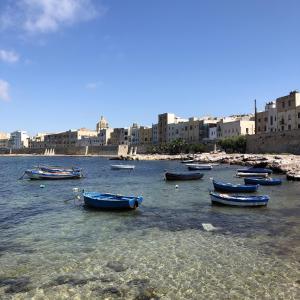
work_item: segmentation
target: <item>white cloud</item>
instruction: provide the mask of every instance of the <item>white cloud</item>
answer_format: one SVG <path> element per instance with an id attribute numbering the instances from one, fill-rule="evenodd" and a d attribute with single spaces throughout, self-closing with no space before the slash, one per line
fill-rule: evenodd
<path id="1" fill-rule="evenodd" d="M 19 59 L 19 55 L 13 51 L 9 51 L 2 49 L 0 49 L 0 60 L 1 60 L 8 63 L 16 63 Z"/>
<path id="2" fill-rule="evenodd" d="M 0 100 L 8 101 L 10 100 L 9 91 L 9 83 L 7 81 L 0 79 Z"/>
<path id="3" fill-rule="evenodd" d="M 21 27 L 26 32 L 32 34 L 54 32 L 58 30 L 63 26 L 68 26 L 78 22 L 87 21 L 105 13 L 107 10 L 98 3 L 97 7 L 94 5 L 92 0 L 19 0 L 16 2 L 11 2 L 0 16 L 0 23 L 4 29 L 11 27 Z"/>
<path id="4" fill-rule="evenodd" d="M 88 83 L 85 85 L 86 89 L 90 89 L 90 90 L 98 88 L 100 85 L 103 85 L 103 82 L 101 81 L 97 81 L 99 82 L 92 82 Z"/>

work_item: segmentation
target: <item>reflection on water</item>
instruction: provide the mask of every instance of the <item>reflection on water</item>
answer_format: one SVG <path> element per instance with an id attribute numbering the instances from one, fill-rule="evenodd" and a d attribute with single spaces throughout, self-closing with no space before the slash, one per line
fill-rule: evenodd
<path id="1" fill-rule="evenodd" d="M 203 181 L 168 183 L 163 180 L 164 170 L 185 169 L 179 162 L 135 162 L 137 168 L 133 171 L 110 171 L 110 161 L 99 158 L 53 157 L 20 157 L 12 158 L 0 157 L 0 299 L 16 298 L 57 299 L 67 298 L 94 299 L 237 299 L 243 298 L 270 299 L 296 299 L 299 294 L 300 281 L 299 270 L 299 239 L 300 183 L 284 181 L 282 186 L 260 187 L 260 193 L 268 193 L 271 197 L 268 207 L 247 209 L 211 206 L 208 191 L 211 187 L 210 177 L 236 182 L 242 181 L 233 177 L 236 167 L 220 166 L 206 172 Z M 105 212 L 86 209 L 73 199 L 72 187 L 93 191 L 111 192 L 132 195 L 143 195 L 145 200 L 139 210 L 122 212 Z M 84 168 L 87 176 L 82 180 L 50 182 L 45 180 L 45 188 L 41 189 L 39 181 L 17 180 L 25 169 L 39 163 L 75 165 Z M 201 223 L 210 223 L 219 229 L 212 232 L 205 232 Z M 180 187 L 175 189 L 175 183 Z"/>

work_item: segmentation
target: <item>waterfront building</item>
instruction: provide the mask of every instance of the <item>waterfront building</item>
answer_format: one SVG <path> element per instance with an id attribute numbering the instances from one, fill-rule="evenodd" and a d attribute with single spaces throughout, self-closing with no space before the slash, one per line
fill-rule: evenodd
<path id="1" fill-rule="evenodd" d="M 96 138 L 97 136 L 97 131 L 84 128 L 80 128 L 82 129 L 75 130 L 71 130 L 64 132 L 52 134 L 47 134 L 44 136 L 44 140 L 45 148 L 66 147 L 73 147 L 81 144 L 79 140 L 88 138 L 92 137 Z"/>
<path id="2" fill-rule="evenodd" d="M 154 145 L 158 144 L 158 124 L 152 124 L 152 144 Z"/>
<path id="3" fill-rule="evenodd" d="M 28 147 L 31 148 L 37 149 L 38 148 L 45 148 L 44 138 L 46 134 L 47 133 L 38 133 L 37 135 L 28 139 Z"/>
<path id="4" fill-rule="evenodd" d="M 10 134 L 9 145 L 10 148 L 15 149 L 27 148 L 28 146 L 28 142 L 29 136 L 26 131 L 25 131 L 17 130 L 19 131 L 15 131 Z"/>
<path id="5" fill-rule="evenodd" d="M 103 130 L 102 128 L 98 134 L 99 139 L 100 143 L 101 146 L 109 144 L 109 141 L 111 137 L 111 135 L 114 129 L 112 128 L 103 128 Z"/>
<path id="6" fill-rule="evenodd" d="M 99 121 L 96 125 L 96 130 L 98 133 L 103 129 L 109 128 L 109 125 L 105 118 L 102 115 Z"/>
<path id="7" fill-rule="evenodd" d="M 128 128 L 114 128 L 112 132 L 111 131 L 111 136 L 109 142 L 109 144 L 114 145 L 129 145 L 129 132 Z"/>
<path id="8" fill-rule="evenodd" d="M 140 126 L 136 123 L 132 123 L 134 124 L 129 128 L 129 143 L 132 145 L 138 145 L 139 143 Z"/>
<path id="9" fill-rule="evenodd" d="M 8 133 L 0 132 L 0 148 L 9 148 L 9 144 L 10 134 Z"/>
<path id="10" fill-rule="evenodd" d="M 208 141 L 209 140 L 213 140 L 217 139 L 217 126 L 213 126 L 215 127 L 209 127 Z"/>
<path id="11" fill-rule="evenodd" d="M 142 145 L 147 145 L 152 144 L 152 128 L 150 127 L 145 126 L 141 126 L 139 130 L 139 144 Z"/>
<path id="12" fill-rule="evenodd" d="M 275 100 L 267 103 L 265 107 L 265 111 L 259 112 L 257 114 L 257 133 L 272 132 L 276 132 L 278 127 L 277 126 L 277 118 L 278 120 L 276 104 Z"/>
<path id="13" fill-rule="evenodd" d="M 219 139 L 238 136 L 243 135 L 250 135 L 255 133 L 255 121 L 250 119 L 249 117 L 243 117 L 239 118 L 231 117 L 226 117 L 228 118 L 221 119 L 217 124 L 217 136 Z"/>
<path id="14" fill-rule="evenodd" d="M 277 114 L 278 126 L 278 131 L 292 130 L 300 128 L 300 117 L 298 113 L 300 112 L 300 95 L 298 91 L 293 91 L 289 93 L 291 94 L 276 99 Z"/>

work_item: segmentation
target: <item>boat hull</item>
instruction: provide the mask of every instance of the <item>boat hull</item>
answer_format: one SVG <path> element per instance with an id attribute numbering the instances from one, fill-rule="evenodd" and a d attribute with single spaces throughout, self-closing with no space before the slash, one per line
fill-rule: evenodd
<path id="1" fill-rule="evenodd" d="M 84 193 L 83 196 L 85 205 L 88 207 L 96 209 L 119 210 L 123 210 L 134 209 L 138 207 L 139 207 L 143 200 L 143 198 L 141 197 L 129 197 L 111 194 L 89 193 Z"/>
<path id="2" fill-rule="evenodd" d="M 214 180 L 213 182 L 214 188 L 217 191 L 227 192 L 234 193 L 249 193 L 256 192 L 259 186 L 258 184 L 254 185 L 239 185 L 241 184 L 236 185 L 228 183 L 218 182 Z"/>
<path id="3" fill-rule="evenodd" d="M 244 178 L 244 180 L 245 184 L 250 185 L 255 185 L 259 184 L 260 185 L 271 186 L 278 185 L 282 184 L 282 181 L 280 179 L 262 178 Z"/>
<path id="4" fill-rule="evenodd" d="M 212 168 L 212 166 L 188 166 L 188 169 L 192 171 L 197 170 L 211 170 Z"/>
<path id="5" fill-rule="evenodd" d="M 241 172 L 237 172 L 236 175 L 238 177 L 267 177 L 270 175 L 267 173 L 249 173 Z"/>
<path id="6" fill-rule="evenodd" d="M 270 169 L 266 168 L 256 168 L 252 167 L 254 168 L 240 169 L 238 169 L 237 172 L 250 173 L 266 173 L 271 174 L 274 172 Z"/>
<path id="7" fill-rule="evenodd" d="M 111 169 L 114 170 L 132 170 L 136 167 L 133 165 L 111 165 Z"/>
<path id="8" fill-rule="evenodd" d="M 55 180 L 74 179 L 80 179 L 82 176 L 80 172 L 66 173 L 68 172 L 62 173 L 63 172 L 59 173 L 47 172 L 40 171 L 28 170 L 24 172 L 31 180 Z"/>
<path id="9" fill-rule="evenodd" d="M 220 194 L 211 192 L 210 194 L 211 200 L 213 204 L 218 204 L 231 206 L 248 207 L 266 206 L 268 202 L 269 198 L 268 196 L 247 196 L 249 197 L 242 196 L 238 196 L 236 195 L 230 196 L 226 194 Z"/>
<path id="10" fill-rule="evenodd" d="M 185 180 L 197 180 L 201 179 L 204 175 L 203 173 L 178 173 L 166 172 L 165 175 L 166 180 L 170 181 Z"/>

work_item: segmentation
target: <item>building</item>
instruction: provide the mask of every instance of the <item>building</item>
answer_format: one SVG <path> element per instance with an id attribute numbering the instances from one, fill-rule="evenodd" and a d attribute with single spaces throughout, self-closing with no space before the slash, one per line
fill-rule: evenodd
<path id="1" fill-rule="evenodd" d="M 267 103 L 265 107 L 265 111 L 259 112 L 257 114 L 257 133 L 271 132 L 275 132 L 278 130 L 277 121 L 278 117 L 277 114 L 276 101 L 272 101 Z"/>
<path id="2" fill-rule="evenodd" d="M 111 140 L 111 135 L 114 129 L 112 128 L 104 128 L 103 130 L 102 128 L 98 134 L 99 139 L 100 143 L 101 146 L 109 144 L 110 138 Z"/>
<path id="3" fill-rule="evenodd" d="M 109 128 L 109 125 L 105 118 L 102 116 L 101 116 L 100 120 L 96 125 L 96 130 L 98 133 L 103 129 Z"/>
<path id="4" fill-rule="evenodd" d="M 37 149 L 38 148 L 45 148 L 44 138 L 46 134 L 47 133 L 38 133 L 37 135 L 31 138 L 29 138 L 28 143 L 28 147 L 31 148 Z"/>
<path id="5" fill-rule="evenodd" d="M 255 133 L 255 122 L 256 121 L 245 118 L 236 119 L 232 118 L 234 120 L 229 120 L 229 118 L 225 118 L 220 120 L 217 124 L 217 137 L 220 139 L 231 137 L 234 137 L 242 135 L 250 135 Z"/>
<path id="6" fill-rule="evenodd" d="M 142 145 L 147 145 L 152 144 L 152 129 L 151 127 L 141 126 L 139 130 L 139 144 Z"/>
<path id="7" fill-rule="evenodd" d="M 129 128 L 129 143 L 132 145 L 138 145 L 139 143 L 140 126 L 136 123 L 132 123 L 134 124 Z"/>
<path id="8" fill-rule="evenodd" d="M 28 147 L 28 143 L 29 137 L 26 131 L 15 131 L 10 134 L 9 145 L 10 148 L 15 149 L 27 148 Z"/>
<path id="9" fill-rule="evenodd" d="M 172 113 L 164 113 L 158 115 L 158 143 L 161 144 L 168 143 L 168 140 L 169 142 L 171 136 L 168 131 L 169 127 L 168 125 L 172 124 L 176 124 L 188 121 L 186 120 L 176 116 Z"/>
<path id="10" fill-rule="evenodd" d="M 217 139 L 217 126 L 213 126 L 215 127 L 210 127 L 209 129 L 208 140 L 213 140 Z"/>
<path id="11" fill-rule="evenodd" d="M 128 145 L 130 144 L 129 137 L 129 132 L 128 128 L 114 128 L 112 132 L 111 131 L 111 136 L 109 142 L 109 144 L 114 145 Z"/>
<path id="12" fill-rule="evenodd" d="M 300 128 L 300 119 L 299 115 L 300 109 L 300 93 L 297 91 L 292 91 L 289 95 L 281 97 L 276 99 L 277 116 L 278 124 L 277 122 L 278 131 L 292 130 Z"/>
<path id="13" fill-rule="evenodd" d="M 77 146 L 82 144 L 82 143 L 86 143 L 86 140 L 86 139 L 91 137 L 96 138 L 97 136 L 97 131 L 84 128 L 80 128 L 82 129 L 75 130 L 71 130 L 64 132 L 53 134 L 48 134 L 44 136 L 44 142 L 45 148 L 67 147 Z M 85 141 L 81 143 L 79 140 L 84 139 Z"/>
<path id="14" fill-rule="evenodd" d="M 9 143 L 10 135 L 11 134 L 7 133 L 0 132 L 0 148 L 9 148 Z"/>
<path id="15" fill-rule="evenodd" d="M 154 145 L 158 144 L 158 124 L 152 124 L 152 144 Z"/>

